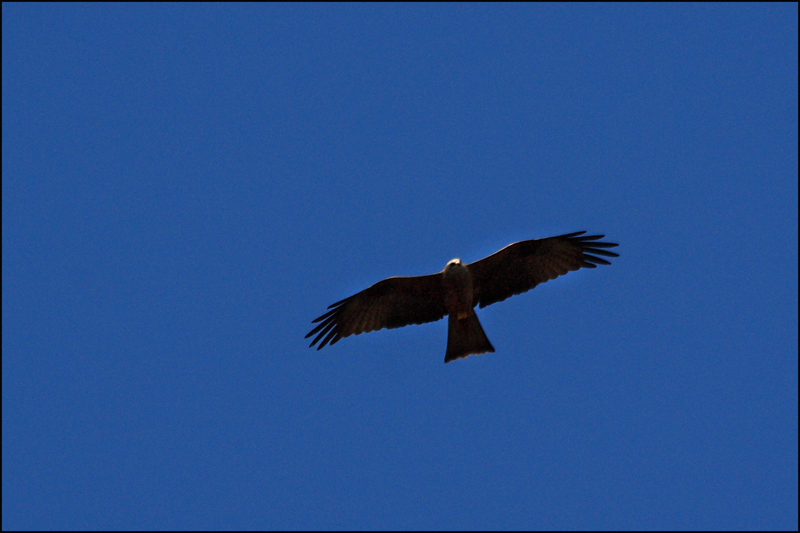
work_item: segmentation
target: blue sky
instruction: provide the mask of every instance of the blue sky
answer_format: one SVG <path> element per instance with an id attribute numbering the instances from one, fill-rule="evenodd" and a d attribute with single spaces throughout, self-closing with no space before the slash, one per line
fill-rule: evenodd
<path id="1" fill-rule="evenodd" d="M 3 529 L 199 528 L 798 529 L 798 13 L 796 4 L 628 5 L 249 5 L 2 4 L 2 237 Z M 583 230 L 620 243 L 613 265 L 571 274 L 477 312 L 496 352 L 445 364 L 446 321 L 351 337 L 318 352 L 303 337 L 327 306 L 389 276 L 434 274 L 454 256 L 472 262 L 512 242 Z"/>

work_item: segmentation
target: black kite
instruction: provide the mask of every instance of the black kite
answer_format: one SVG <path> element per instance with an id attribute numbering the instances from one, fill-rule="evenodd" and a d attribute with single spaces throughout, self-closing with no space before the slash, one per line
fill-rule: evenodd
<path id="1" fill-rule="evenodd" d="M 534 288 L 539 284 L 578 269 L 611 264 L 599 256 L 618 257 L 616 253 L 606 250 L 618 244 L 599 241 L 604 235 L 584 236 L 584 231 L 548 238 L 523 241 L 512 244 L 481 260 L 465 265 L 458 259 L 451 260 L 442 272 L 425 276 L 388 278 L 350 297 L 329 306 L 329 311 L 312 322 L 319 323 L 305 338 L 316 335 L 310 346 L 319 343 L 318 349 L 337 342 L 342 338 L 376 330 L 430 322 L 449 316 L 447 349 L 444 363 L 470 355 L 495 351 L 485 334 L 473 309 L 477 304 L 482 308 Z"/>

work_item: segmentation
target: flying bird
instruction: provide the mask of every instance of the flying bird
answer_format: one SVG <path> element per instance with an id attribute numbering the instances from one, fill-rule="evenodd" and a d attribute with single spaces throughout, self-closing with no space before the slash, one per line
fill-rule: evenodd
<path id="1" fill-rule="evenodd" d="M 448 340 L 444 363 L 473 354 L 480 354 L 495 351 L 482 328 L 474 309 L 476 305 L 482 308 L 532 289 L 540 284 L 581 268 L 594 268 L 598 265 L 609 265 L 609 261 L 597 256 L 618 257 L 618 254 L 607 250 L 619 244 L 600 241 L 605 235 L 586 236 L 583 231 L 553 237 L 516 242 L 483 259 L 465 265 L 459 258 L 449 261 L 442 272 L 424 276 L 387 278 L 356 294 L 329 306 L 329 311 L 312 322 L 319 323 L 305 338 L 316 335 L 309 347 L 319 343 L 318 350 L 345 337 L 386 328 L 397 328 L 413 324 L 432 322 L 448 316 Z"/>

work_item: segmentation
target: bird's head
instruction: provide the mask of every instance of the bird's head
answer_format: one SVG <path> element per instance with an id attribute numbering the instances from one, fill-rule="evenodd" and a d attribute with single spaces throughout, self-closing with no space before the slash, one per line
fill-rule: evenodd
<path id="1" fill-rule="evenodd" d="M 446 266 L 445 269 L 446 270 L 450 269 L 454 267 L 458 267 L 462 266 L 461 260 L 458 258 L 456 258 L 449 261 Z"/>

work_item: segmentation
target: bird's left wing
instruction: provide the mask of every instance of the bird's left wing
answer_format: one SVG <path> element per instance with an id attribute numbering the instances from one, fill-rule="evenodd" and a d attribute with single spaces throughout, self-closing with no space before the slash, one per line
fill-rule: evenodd
<path id="1" fill-rule="evenodd" d="M 616 253 L 606 250 L 606 248 L 617 247 L 616 243 L 598 242 L 604 235 L 584 235 L 584 231 L 554 237 L 523 241 L 514 243 L 483 259 L 467 265 L 473 279 L 473 304 L 479 304 L 481 308 L 527 291 L 542 283 L 581 268 L 594 268 L 598 265 L 609 265 L 609 261 L 597 256 L 618 257 Z"/>
<path id="2" fill-rule="evenodd" d="M 393 277 L 382 281 L 348 298 L 331 305 L 328 312 L 313 321 L 318 324 L 305 338 L 317 335 L 310 345 L 312 347 L 319 342 L 318 350 L 330 343 L 335 344 L 340 338 L 386 328 L 396 328 L 412 324 L 420 324 L 439 320 L 448 313 L 444 302 L 441 272 L 433 275 L 413 277 Z"/>

